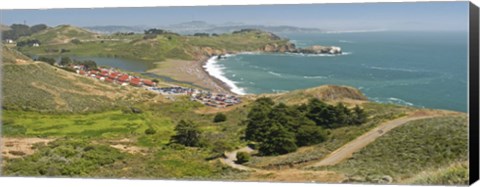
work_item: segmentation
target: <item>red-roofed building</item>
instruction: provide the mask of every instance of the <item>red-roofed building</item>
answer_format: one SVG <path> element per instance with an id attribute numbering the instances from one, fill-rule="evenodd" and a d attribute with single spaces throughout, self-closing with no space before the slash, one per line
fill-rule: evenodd
<path id="1" fill-rule="evenodd" d="M 130 85 L 135 86 L 141 86 L 142 84 L 141 79 L 137 78 L 132 78 L 130 81 Z"/>
<path id="2" fill-rule="evenodd" d="M 110 73 L 109 78 L 113 79 L 117 79 L 115 78 L 120 74 L 117 72 L 112 72 L 114 73 Z"/>
<path id="3" fill-rule="evenodd" d="M 109 76 L 109 73 L 106 71 L 102 71 L 100 75 L 103 77 L 105 77 Z"/>
<path id="4" fill-rule="evenodd" d="M 129 78 L 129 76 L 125 74 L 123 75 L 121 75 L 117 80 L 121 82 L 128 82 Z"/>
<path id="5" fill-rule="evenodd" d="M 102 76 L 98 75 L 94 78 L 100 79 L 101 77 Z"/>
<path id="6" fill-rule="evenodd" d="M 112 83 L 114 82 L 114 79 L 110 78 L 106 78 L 106 81 Z"/>
<path id="7" fill-rule="evenodd" d="M 147 86 L 155 86 L 156 84 L 156 83 L 150 80 L 146 79 L 145 79 L 141 81 L 143 82 L 143 84 Z"/>
<path id="8" fill-rule="evenodd" d="M 91 74 L 97 74 L 99 72 L 95 70 L 91 70 L 90 73 Z"/>

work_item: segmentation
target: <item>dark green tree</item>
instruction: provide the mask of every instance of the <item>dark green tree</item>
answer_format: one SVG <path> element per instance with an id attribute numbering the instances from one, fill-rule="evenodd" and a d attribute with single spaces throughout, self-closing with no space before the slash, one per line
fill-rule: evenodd
<path id="1" fill-rule="evenodd" d="M 190 121 L 180 120 L 180 121 L 175 128 L 176 135 L 172 136 L 171 142 L 176 143 L 178 143 L 187 146 L 194 147 L 199 146 L 201 133 L 197 125 Z"/>
<path id="2" fill-rule="evenodd" d="M 353 116 L 352 123 L 355 124 L 361 124 L 366 122 L 368 118 L 368 117 L 364 110 L 357 105 L 353 108 Z"/>
<path id="3" fill-rule="evenodd" d="M 250 140 L 260 142 L 267 138 L 268 138 L 266 134 L 269 128 L 269 119 L 268 115 L 272 109 L 274 102 L 269 98 L 260 98 L 255 101 L 247 116 L 247 120 L 245 121 L 247 125 L 245 132 L 245 136 L 246 140 Z"/>
<path id="4" fill-rule="evenodd" d="M 334 107 L 323 102 L 317 99 L 313 99 L 311 100 L 310 100 L 307 106 L 308 107 L 308 111 L 306 115 L 307 117 L 313 121 L 318 125 L 327 128 L 333 128 L 334 123 L 337 121 L 336 118 L 336 114 L 335 107 Z"/>
<path id="5" fill-rule="evenodd" d="M 279 155 L 284 154 L 295 151 L 297 148 L 295 137 L 295 133 L 289 132 L 286 128 L 281 125 L 277 123 L 271 123 L 270 126 L 271 124 L 269 131 L 267 131 L 267 138 L 259 144 L 259 153 L 262 155 Z"/>
<path id="6" fill-rule="evenodd" d="M 57 61 L 53 58 L 40 56 L 37 60 L 40 61 L 45 62 L 51 65 L 52 65 Z"/>
<path id="7" fill-rule="evenodd" d="M 39 24 L 35 25 L 31 27 L 30 28 L 30 32 L 33 34 L 44 30 L 48 28 L 47 25 L 43 24 Z"/>
<path id="8" fill-rule="evenodd" d="M 72 63 L 73 63 L 72 59 L 68 57 L 62 57 L 59 64 L 63 66 L 66 66 L 71 64 Z"/>
<path id="9" fill-rule="evenodd" d="M 326 140 L 327 136 L 326 132 L 322 127 L 314 125 L 303 125 L 298 128 L 296 135 L 296 145 L 300 146 L 304 146 L 316 144 L 320 143 Z"/>
<path id="10" fill-rule="evenodd" d="M 217 123 L 226 121 L 227 119 L 226 115 L 222 113 L 217 113 L 214 117 L 213 122 Z"/>

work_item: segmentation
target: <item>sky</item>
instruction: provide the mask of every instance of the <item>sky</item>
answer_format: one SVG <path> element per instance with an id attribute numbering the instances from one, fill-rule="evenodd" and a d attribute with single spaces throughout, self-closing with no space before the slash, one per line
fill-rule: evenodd
<path id="1" fill-rule="evenodd" d="M 254 5 L 232 6 L 207 6 L 185 7 L 156 7 L 134 8 L 103 8 L 81 9 L 57 9 L 35 10 L 0 10 L 0 22 L 5 25 L 10 25 L 14 23 L 26 23 L 30 25 L 43 23 L 52 26 L 67 24 L 84 27 L 89 26 L 114 25 L 133 26 L 139 25 L 146 26 L 156 26 L 167 25 L 191 21 L 203 21 L 213 24 L 221 24 L 229 22 L 240 22 L 246 24 L 269 25 L 283 25 L 324 29 L 329 30 L 362 30 L 377 29 L 423 31 L 433 30 L 440 31 L 468 31 L 468 2 L 418 2 L 416 3 L 362 3 L 340 4 L 313 4 L 291 5 Z"/>

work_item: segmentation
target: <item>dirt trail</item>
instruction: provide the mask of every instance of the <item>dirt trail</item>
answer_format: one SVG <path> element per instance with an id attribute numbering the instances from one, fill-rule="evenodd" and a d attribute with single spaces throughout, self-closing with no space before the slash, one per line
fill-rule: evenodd
<path id="1" fill-rule="evenodd" d="M 374 141 L 379 137 L 383 135 L 389 131 L 406 123 L 412 121 L 429 118 L 438 117 L 444 115 L 439 113 L 431 113 L 427 112 L 425 113 L 415 113 L 406 117 L 399 118 L 394 120 L 388 121 L 371 130 L 360 136 L 336 150 L 331 153 L 326 157 L 320 161 L 309 165 L 305 167 L 315 167 L 333 165 L 337 164 L 346 159 L 352 157 L 353 153 L 358 151 L 365 147 Z"/>
<path id="2" fill-rule="evenodd" d="M 237 164 L 234 162 L 237 160 L 236 157 L 238 152 L 245 152 L 250 153 L 254 152 L 254 150 L 247 146 L 233 151 L 224 153 L 225 157 L 226 158 L 220 158 L 220 161 L 224 164 L 236 169 L 244 171 L 259 171 L 259 169 L 251 168 L 243 165 Z"/>

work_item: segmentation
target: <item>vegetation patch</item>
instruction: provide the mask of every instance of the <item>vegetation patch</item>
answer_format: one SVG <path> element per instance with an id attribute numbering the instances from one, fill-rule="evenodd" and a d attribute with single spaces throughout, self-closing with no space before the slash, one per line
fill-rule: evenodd
<path id="1" fill-rule="evenodd" d="M 452 116 L 448 117 L 440 117 L 429 119 L 416 120 L 408 123 L 391 131 L 352 156 L 352 158 L 334 166 L 328 166 L 316 168 L 320 170 L 331 170 L 344 172 L 350 176 L 357 176 L 365 178 L 375 175 L 387 175 L 393 177 L 394 181 L 400 181 L 406 178 L 412 177 L 427 168 L 433 169 L 443 167 L 459 160 L 466 160 L 468 157 L 468 148 L 467 125 L 467 118 L 464 116 Z"/>

